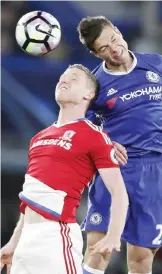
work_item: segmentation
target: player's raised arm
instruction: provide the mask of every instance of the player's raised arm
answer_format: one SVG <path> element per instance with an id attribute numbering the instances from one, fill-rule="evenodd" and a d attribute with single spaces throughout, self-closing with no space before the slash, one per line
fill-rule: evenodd
<path id="1" fill-rule="evenodd" d="M 127 213 L 128 205 L 128 197 L 121 173 L 119 168 L 103 168 L 98 170 L 101 176 L 104 183 L 111 195 L 112 204 L 111 205 L 111 211 L 109 228 L 106 236 L 99 242 L 93 247 L 95 253 L 96 252 L 102 253 L 107 252 L 112 252 L 113 250 L 120 251 L 120 240 L 122 233 L 124 229 Z"/>
<path id="2" fill-rule="evenodd" d="M 22 230 L 24 223 L 24 215 L 21 213 L 20 217 L 15 229 L 11 238 L 7 244 L 2 248 L 0 253 L 1 259 L 1 271 L 6 264 L 7 266 L 7 274 L 11 273 L 10 272 L 10 271 L 12 260 L 13 255 L 19 241 L 22 231 Z"/>
<path id="3" fill-rule="evenodd" d="M 115 151 L 113 146 L 109 138 L 104 132 L 100 130 L 100 135 L 99 133 L 95 135 L 95 144 L 94 144 L 91 152 L 92 158 L 102 178 L 104 183 L 111 195 L 112 200 L 111 209 L 110 223 L 108 231 L 105 237 L 95 245 L 96 246 L 91 247 L 92 253 L 108 253 L 115 249 L 116 251 L 120 251 L 120 240 L 125 224 L 127 214 L 128 206 L 128 197 L 122 176 L 119 168 L 118 163 L 115 157 Z"/>

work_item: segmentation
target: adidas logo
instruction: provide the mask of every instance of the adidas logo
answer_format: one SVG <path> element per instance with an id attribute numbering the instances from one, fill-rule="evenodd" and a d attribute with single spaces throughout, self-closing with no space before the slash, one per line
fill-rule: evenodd
<path id="1" fill-rule="evenodd" d="M 109 90 L 108 89 L 107 96 L 108 96 L 112 95 L 118 92 L 118 91 L 112 88 Z"/>

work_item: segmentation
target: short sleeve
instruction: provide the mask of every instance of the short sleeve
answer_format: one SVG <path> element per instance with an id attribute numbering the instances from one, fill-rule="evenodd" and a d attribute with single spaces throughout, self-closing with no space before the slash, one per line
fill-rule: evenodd
<path id="1" fill-rule="evenodd" d="M 162 55 L 158 55 L 159 58 L 159 62 L 157 66 L 158 66 L 158 69 L 161 74 L 162 72 Z M 161 75 L 162 77 L 162 74 Z"/>
<path id="2" fill-rule="evenodd" d="M 115 155 L 115 150 L 113 145 L 108 135 L 102 129 L 101 128 L 99 132 L 95 132 L 93 140 L 93 143 L 91 147 L 91 153 L 90 151 L 91 157 L 97 169 L 102 168 L 106 168 L 119 167 L 119 165 Z"/>
<path id="3" fill-rule="evenodd" d="M 158 54 L 145 54 L 143 55 L 145 58 L 146 62 L 149 61 L 149 65 L 150 64 L 156 69 L 159 74 L 160 72 L 160 76 L 162 76 L 162 55 Z"/>

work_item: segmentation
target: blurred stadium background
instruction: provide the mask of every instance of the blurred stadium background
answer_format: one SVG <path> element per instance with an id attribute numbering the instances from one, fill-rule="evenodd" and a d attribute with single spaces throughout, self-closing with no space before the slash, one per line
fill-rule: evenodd
<path id="1" fill-rule="evenodd" d="M 92 70 L 100 61 L 90 55 L 86 49 L 80 44 L 77 33 L 76 27 L 81 18 L 90 15 L 105 15 L 116 24 L 121 31 L 128 42 L 131 50 L 142 52 L 157 52 L 162 54 L 162 2 L 158 2 L 154 1 L 150 2 L 116 1 L 111 2 L 105 1 L 92 2 L 88 1 L 63 2 L 59 1 L 50 2 L 30 1 L 1 1 L 1 23 L 2 28 L 1 37 L 2 67 L 2 175 L 2 211 L 1 238 L 2 246 L 9 240 L 19 215 L 19 205 L 18 194 L 22 186 L 27 163 L 27 155 L 30 138 L 37 132 L 43 128 L 51 124 L 57 118 L 58 108 L 54 99 L 54 93 L 55 85 L 60 75 L 66 68 L 69 64 L 78 63 L 82 63 Z M 15 27 L 19 18 L 26 13 L 33 10 L 43 10 L 48 12 L 55 16 L 59 21 L 62 27 L 62 39 L 59 47 L 50 54 L 42 58 L 29 56 L 20 50 L 15 40 Z M 126 262 L 125 244 L 120 254 L 114 254 L 112 258 L 108 273 L 119 274 L 127 273 Z M 162 251 L 159 251 L 156 256 L 153 274 L 162 274 Z M 84 217 L 86 212 L 86 193 L 85 191 L 82 201 L 81 207 L 78 212 L 78 219 L 79 223 Z"/>

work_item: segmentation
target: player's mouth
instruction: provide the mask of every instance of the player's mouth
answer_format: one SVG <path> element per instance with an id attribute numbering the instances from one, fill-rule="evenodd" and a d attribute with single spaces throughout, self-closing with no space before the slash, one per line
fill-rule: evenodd
<path id="1" fill-rule="evenodd" d="M 59 86 L 59 90 L 67 90 L 69 88 L 65 86 L 61 86 L 60 88 Z"/>

